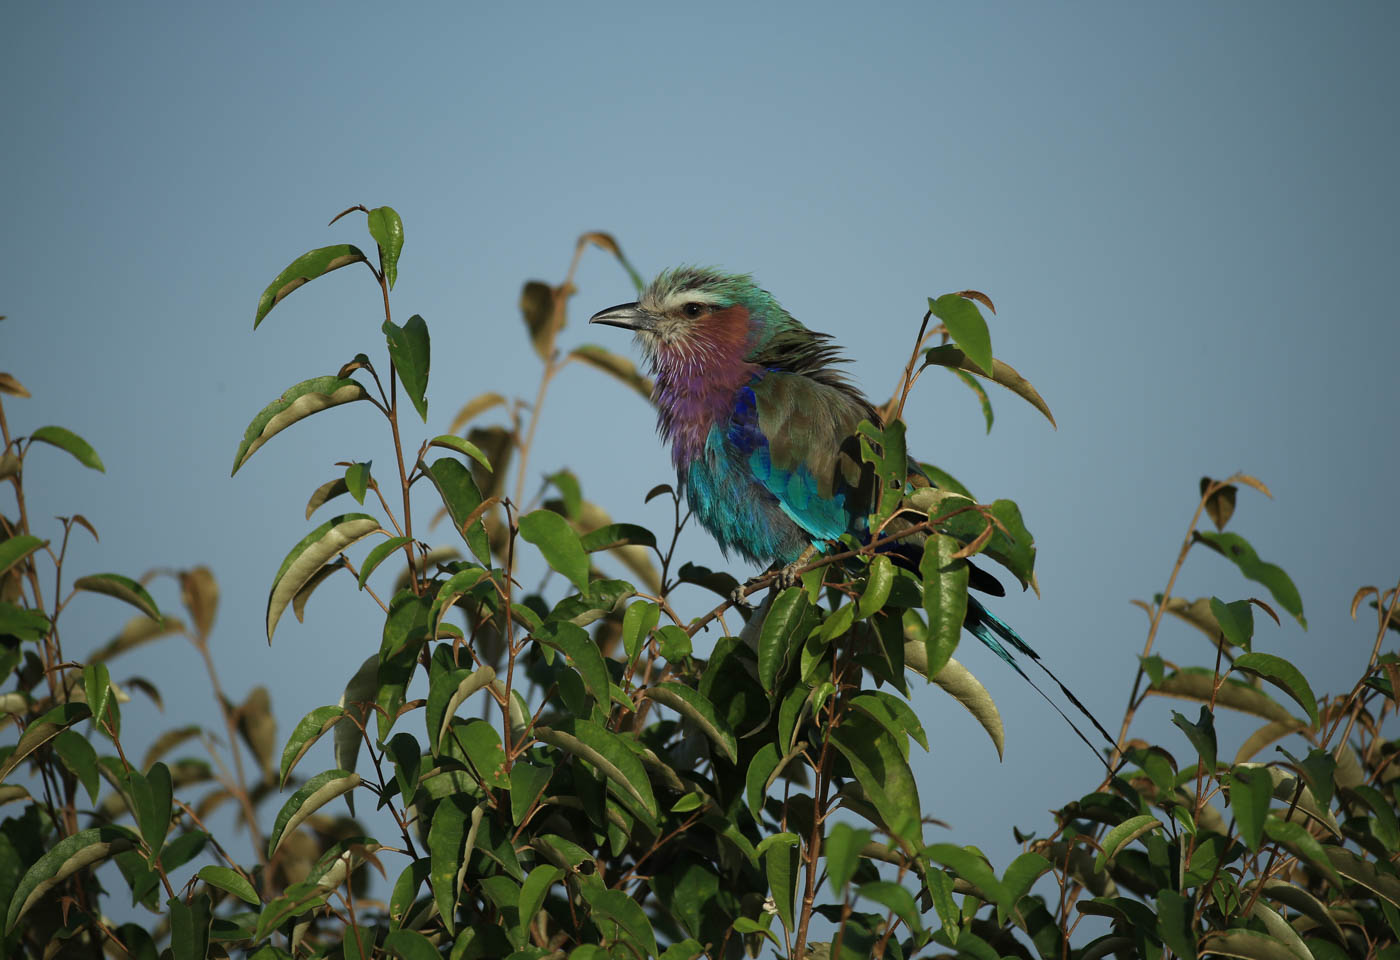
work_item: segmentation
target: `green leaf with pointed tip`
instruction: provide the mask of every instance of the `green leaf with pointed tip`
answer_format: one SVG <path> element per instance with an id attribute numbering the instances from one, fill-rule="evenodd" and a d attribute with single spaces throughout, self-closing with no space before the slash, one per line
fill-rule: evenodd
<path id="1" fill-rule="evenodd" d="M 404 232 L 402 220 L 397 212 L 390 206 L 380 206 L 369 211 L 367 223 L 370 234 L 379 247 L 381 266 L 386 281 L 391 291 L 396 281 L 398 262 L 404 242 Z"/>
<path id="2" fill-rule="evenodd" d="M 29 756 L 35 749 L 51 740 L 72 725 L 93 716 L 87 704 L 74 701 L 56 706 L 28 724 L 13 750 L 0 764 L 0 782 L 4 781 L 17 765 Z"/>
<path id="3" fill-rule="evenodd" d="M 538 548 L 551 568 L 565 576 L 581 592 L 587 590 L 589 562 L 578 537 L 563 516 L 549 510 L 539 509 L 518 518 L 521 537 Z"/>
<path id="4" fill-rule="evenodd" d="M 367 657 L 357 669 L 345 686 L 338 706 L 362 725 L 367 722 L 379 688 L 380 656 L 376 652 Z M 335 725 L 333 736 L 334 761 L 339 768 L 354 771 L 363 739 L 360 728 L 353 721 Z"/>
<path id="5" fill-rule="evenodd" d="M 74 581 L 73 587 L 78 590 L 106 595 L 124 601 L 139 610 L 150 618 L 157 621 L 161 620 L 161 615 L 152 598 L 141 584 L 130 578 L 114 573 L 103 573 L 84 576 Z"/>
<path id="6" fill-rule="evenodd" d="M 919 572 L 924 584 L 924 604 L 928 619 L 928 629 L 925 639 L 924 659 L 926 676 L 936 676 L 950 660 L 958 644 L 966 615 L 969 568 L 966 560 L 952 558 L 963 546 L 953 537 L 934 532 L 925 541 Z"/>
<path id="7" fill-rule="evenodd" d="M 282 753 L 279 770 L 279 785 L 285 788 L 288 777 L 295 766 L 316 741 L 345 717 L 345 710 L 338 706 L 322 706 L 311 711 L 300 720 L 290 736 Z"/>
<path id="8" fill-rule="evenodd" d="M 1162 823 L 1150 814 L 1143 814 L 1129 819 L 1115 826 L 1104 838 L 1094 865 L 1095 872 L 1101 872 L 1106 864 L 1113 859 L 1121 848 L 1151 830 L 1162 828 Z"/>
<path id="9" fill-rule="evenodd" d="M 1158 892 L 1157 901 L 1157 921 L 1156 933 L 1169 948 L 1182 960 L 1196 960 L 1195 939 L 1192 929 L 1192 907 L 1187 897 L 1175 891 L 1165 889 Z"/>
<path id="10" fill-rule="evenodd" d="M 933 681 L 968 710 L 988 734 L 1001 758 L 1004 750 L 1004 727 L 996 704 L 987 690 L 965 666 L 955 659 L 950 659 L 946 665 L 933 677 Z M 905 662 L 908 667 L 927 677 L 925 647 L 923 643 L 905 642 Z"/>
<path id="11" fill-rule="evenodd" d="M 358 586 L 362 589 L 372 573 L 384 560 L 410 542 L 410 537 L 392 537 L 377 545 L 367 554 L 361 566 L 357 579 Z"/>
<path id="12" fill-rule="evenodd" d="M 12 567 L 46 545 L 49 541 L 30 535 L 21 534 L 0 542 L 0 574 L 4 573 Z"/>
<path id="13" fill-rule="evenodd" d="M 54 737 L 52 744 L 54 752 L 65 766 L 77 777 L 88 793 L 91 801 L 96 804 L 100 787 L 97 754 L 87 739 L 72 730 L 63 730 Z"/>
<path id="14" fill-rule="evenodd" d="M 268 858 L 274 854 L 283 839 L 297 828 L 308 817 L 330 801 L 352 790 L 362 782 L 357 774 L 334 768 L 314 776 L 292 795 L 278 813 L 273 830 L 268 840 Z"/>
<path id="15" fill-rule="evenodd" d="M 762 625 L 758 646 L 758 670 L 760 682 L 765 690 L 772 691 L 778 676 L 795 646 L 800 644 L 799 628 L 805 624 L 805 614 L 809 605 L 803 590 L 797 587 L 791 587 L 782 591 L 773 602 Z"/>
<path id="16" fill-rule="evenodd" d="M 974 392 L 978 399 L 985 423 L 986 433 L 990 434 L 994 421 L 994 413 L 989 396 L 976 377 L 967 371 L 956 368 L 946 368 Z"/>
<path id="17" fill-rule="evenodd" d="M 597 528 L 581 536 L 580 540 L 585 552 L 593 552 L 627 546 L 656 547 L 655 535 L 651 531 L 638 525 L 627 523 L 610 523 Z"/>
<path id="18" fill-rule="evenodd" d="M 310 519 L 315 510 L 330 500 L 348 492 L 344 475 L 322 484 L 314 491 L 307 503 L 305 514 L 306 520 Z"/>
<path id="19" fill-rule="evenodd" d="M 31 440 L 46 443 L 68 452 L 83 465 L 100 472 L 105 472 L 105 468 L 98 454 L 85 440 L 65 428 L 51 425 L 38 428 L 30 436 Z"/>
<path id="20" fill-rule="evenodd" d="M 487 664 L 474 671 L 464 668 L 434 675 L 431 679 L 425 714 L 429 744 L 434 756 L 440 751 L 443 737 L 447 732 L 450 722 L 463 702 L 495 680 L 496 674 L 491 665 Z"/>
<path id="21" fill-rule="evenodd" d="M 540 641 L 564 654 L 570 665 L 579 675 L 585 687 L 595 703 L 606 709 L 611 699 L 609 676 L 602 655 L 593 639 L 580 627 L 568 622 L 551 622 L 543 627 L 536 635 Z"/>
<path id="22" fill-rule="evenodd" d="M 564 870 L 552 865 L 542 865 L 534 868 L 521 886 L 518 903 L 518 911 L 520 922 L 529 927 L 539 913 L 550 888 L 564 876 Z"/>
<path id="23" fill-rule="evenodd" d="M 462 526 L 476 511 L 484 499 L 469 469 L 455 458 L 442 457 L 426 468 L 426 472 L 436 487 L 459 535 L 463 537 L 473 555 L 484 565 L 489 566 L 491 562 L 490 547 L 486 531 L 479 517 L 465 531 Z"/>
<path id="24" fill-rule="evenodd" d="M 831 731 L 831 741 L 847 759 L 857 780 L 883 821 L 883 825 L 893 832 L 912 819 L 916 830 L 921 812 L 916 782 L 900 747 L 891 734 L 873 718 L 859 711 L 850 711 L 844 716 L 842 724 Z"/>
<path id="25" fill-rule="evenodd" d="M 1248 672 L 1278 687 L 1286 693 L 1305 710 L 1314 727 L 1320 722 L 1316 699 L 1306 678 L 1297 668 L 1284 658 L 1269 654 L 1250 652 L 1236 658 L 1232 669 Z"/>
<path id="26" fill-rule="evenodd" d="M 638 601 L 628 606 L 623 618 L 622 633 L 623 648 L 630 663 L 636 660 L 649 634 L 658 625 L 660 610 L 656 604 L 646 601 Z"/>
<path id="27" fill-rule="evenodd" d="M 1324 847 L 1309 831 L 1299 824 L 1283 820 L 1276 814 L 1270 814 L 1264 824 L 1264 831 L 1269 839 L 1285 846 L 1326 875 L 1337 887 L 1342 888 L 1342 881 L 1332 859 L 1329 859 L 1329 852 L 1341 849 L 1334 846 Z"/>
<path id="28" fill-rule="evenodd" d="M 303 381 L 289 388 L 276 400 L 266 406 L 250 423 L 236 453 L 231 475 L 236 474 L 243 464 L 271 438 L 293 424 L 325 409 L 369 398 L 368 392 L 357 381 L 331 376 L 322 376 Z"/>
<path id="29" fill-rule="evenodd" d="M 928 298 L 929 311 L 942 321 L 953 341 L 978 368 L 978 372 L 987 377 L 993 372 L 993 355 L 989 331 L 985 320 L 974 302 L 957 294 L 946 294 L 936 299 Z"/>
<path id="30" fill-rule="evenodd" d="M 94 717 L 102 719 L 112 698 L 109 669 L 104 662 L 88 663 L 83 669 L 84 694 L 89 709 Z"/>
<path id="31" fill-rule="evenodd" d="M 477 462 L 489 472 L 493 469 L 485 453 L 476 445 L 465 439 L 448 434 L 436 436 L 429 444 L 430 447 L 439 447 L 453 450 L 471 458 Z"/>
<path id="32" fill-rule="evenodd" d="M 1195 533 L 1196 540 L 1205 544 L 1235 563 L 1245 577 L 1263 585 L 1268 589 L 1276 601 L 1306 629 L 1307 625 L 1299 592 L 1287 573 L 1276 565 L 1261 560 L 1253 547 L 1239 534 L 1207 531 Z"/>
<path id="33" fill-rule="evenodd" d="M 750 761 L 746 776 L 746 785 L 745 794 L 747 805 L 755 820 L 759 821 L 767 786 L 780 760 L 778 745 L 770 742 L 761 747 Z"/>
<path id="34" fill-rule="evenodd" d="M 946 843 L 931 844 L 924 852 L 929 860 L 947 867 L 978 890 L 984 899 L 988 899 L 1002 909 L 1011 910 L 1014 906 L 1010 892 L 996 876 L 984 857 L 978 852 Z"/>
<path id="35" fill-rule="evenodd" d="M 336 269 L 358 262 L 368 262 L 367 258 L 357 247 L 347 244 L 340 244 L 315 249 L 299 257 L 280 273 L 261 295 L 256 312 L 254 325 L 255 330 L 271 309 L 292 292 L 306 283 Z"/>
<path id="36" fill-rule="evenodd" d="M 1215 597 L 1210 597 L 1209 602 L 1210 609 L 1225 640 L 1235 646 L 1249 650 L 1253 632 L 1253 617 L 1250 601 L 1237 601 L 1226 603 Z"/>
<path id="37" fill-rule="evenodd" d="M 1216 769 L 1217 755 L 1217 744 L 1213 715 L 1208 706 L 1202 705 L 1197 722 L 1193 723 L 1177 711 L 1172 711 L 1172 722 L 1185 733 L 1208 772 L 1212 772 Z"/>
<path id="38" fill-rule="evenodd" d="M 596 344 L 583 344 L 571 350 L 568 356 L 608 374 L 649 400 L 653 389 L 652 381 L 641 373 L 631 360 Z"/>
<path id="39" fill-rule="evenodd" d="M 540 797 L 551 779 L 552 768 L 537 766 L 519 758 L 513 765 L 510 774 L 510 789 L 512 821 L 517 825 L 521 823 Z M 522 918 L 527 915 L 522 912 Z"/>
<path id="40" fill-rule="evenodd" d="M 379 529 L 379 522 L 373 517 L 359 513 L 350 513 L 331 518 L 303 538 L 287 555 L 282 563 L 270 589 L 266 615 L 267 636 L 270 643 L 278 622 L 286 607 L 301 589 L 322 567 L 351 545 Z"/>
<path id="41" fill-rule="evenodd" d="M 347 467 L 344 477 L 347 492 L 359 503 L 363 505 L 370 478 L 371 462 L 356 462 Z"/>
<path id="42" fill-rule="evenodd" d="M 905 923 L 911 931 L 917 934 L 923 930 L 919 909 L 911 893 L 896 882 L 884 881 L 873 881 L 861 885 L 856 892 L 857 897 L 873 900 L 889 909 Z"/>
<path id="43" fill-rule="evenodd" d="M 390 358 L 409 397 L 423 421 L 427 422 L 427 407 L 426 392 L 430 367 L 430 338 L 425 320 L 419 315 L 414 314 L 401 328 L 387 319 L 382 326 L 382 331 L 386 336 Z"/>
<path id="44" fill-rule="evenodd" d="M 796 834 L 786 832 L 768 836 L 762 843 L 763 851 L 756 851 L 763 861 L 771 895 L 781 921 L 787 930 L 792 931 L 796 927 L 794 909 L 799 868 L 798 864 L 799 840 Z"/>
<path id="45" fill-rule="evenodd" d="M 609 939 L 617 940 L 617 934 L 624 935 L 645 951 L 644 956 L 654 956 L 659 952 L 651 925 L 641 907 L 625 892 L 582 883 L 580 890 L 591 909 L 593 921 Z M 616 932 L 609 929 L 608 922 L 616 925 Z"/>
<path id="46" fill-rule="evenodd" d="M 1055 420 L 1047 404 L 1032 385 L 1013 368 L 1001 360 L 992 358 L 990 379 L 1020 396 L 1042 413 L 1054 427 Z M 983 377 L 989 376 L 958 347 L 949 344 L 930 348 L 925 351 L 922 367 L 933 365 L 958 368 Z"/>
<path id="47" fill-rule="evenodd" d="M 154 855 L 159 853 L 169 830 L 172 810 L 172 782 L 170 770 L 163 762 L 156 761 L 142 778 L 146 788 L 136 811 L 141 834 Z M 140 775 L 133 773 L 133 780 Z"/>
<path id="48" fill-rule="evenodd" d="M 867 582 L 857 604 L 856 619 L 866 619 L 879 612 L 888 600 L 894 580 L 894 567 L 888 556 L 878 555 L 871 560 L 867 573 Z"/>
<path id="49" fill-rule="evenodd" d="M 700 728 L 710 740 L 716 744 L 731 763 L 737 763 L 737 742 L 734 734 L 728 723 L 718 714 L 709 699 L 696 690 L 678 682 L 666 681 L 647 688 L 643 696 L 673 709 Z"/>
<path id="50" fill-rule="evenodd" d="M 482 816 L 480 806 L 471 811 L 471 827 L 468 828 L 467 798 L 459 794 L 447 797 L 439 804 L 434 812 L 427 839 L 430 862 L 429 882 L 436 905 L 449 934 L 455 934 L 455 910 L 459 887 L 458 879 L 466 854 L 466 846 L 473 842 Z"/>
<path id="51" fill-rule="evenodd" d="M 8 935 L 27 911 L 47 894 L 74 873 L 106 860 L 137 845 L 136 835 L 124 828 L 113 825 L 86 829 L 62 839 L 28 868 L 13 889 L 6 920 L 5 930 Z"/>
<path id="52" fill-rule="evenodd" d="M 438 950 L 426 936 L 418 931 L 406 929 L 397 929 L 387 933 L 382 948 L 402 960 L 440 960 L 441 955 Z"/>
<path id="53" fill-rule="evenodd" d="M 855 828 L 843 822 L 837 822 L 823 842 L 822 853 L 826 860 L 828 877 L 833 896 L 839 900 L 844 898 L 845 888 L 853 876 L 860 861 L 860 852 L 872 839 L 871 831 L 861 828 Z"/>
<path id="54" fill-rule="evenodd" d="M 250 882 L 242 875 L 230 868 L 213 865 L 208 865 L 198 870 L 197 877 L 210 885 L 234 895 L 253 906 L 259 906 L 261 901 Z"/>
<path id="55" fill-rule="evenodd" d="M 579 719 L 573 722 L 572 730 L 537 726 L 534 731 L 537 739 L 590 763 L 604 774 L 612 784 L 640 805 L 646 812 L 655 817 L 658 810 L 649 780 L 640 760 L 622 741 L 620 736 L 590 721 Z"/>
<path id="56" fill-rule="evenodd" d="M 1240 832 L 1241 838 L 1251 851 L 1257 851 L 1262 840 L 1264 827 L 1273 793 L 1273 782 L 1267 771 L 1256 768 L 1248 768 L 1237 765 L 1232 771 L 1229 780 L 1229 806 Z"/>
<path id="57" fill-rule="evenodd" d="M 1400 883 L 1388 862 L 1382 861 L 1382 868 L 1350 851 L 1340 846 L 1317 844 L 1317 848 L 1322 851 L 1328 862 L 1328 869 L 1354 883 L 1365 887 L 1393 906 L 1400 909 Z M 1293 827 L 1298 826 L 1271 820 L 1270 826 Z M 1305 836 L 1312 836 L 1302 830 Z"/>

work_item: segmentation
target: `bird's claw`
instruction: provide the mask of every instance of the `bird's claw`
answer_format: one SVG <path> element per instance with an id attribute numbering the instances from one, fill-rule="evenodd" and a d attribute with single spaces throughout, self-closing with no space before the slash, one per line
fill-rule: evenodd
<path id="1" fill-rule="evenodd" d="M 747 612 L 754 609 L 753 604 L 747 599 L 745 591 L 753 581 L 751 579 L 749 582 L 736 586 L 730 593 L 728 597 L 729 602 L 735 607 Z"/>
<path id="2" fill-rule="evenodd" d="M 798 585 L 801 579 L 800 570 L 803 564 L 800 560 L 787 564 L 776 571 L 774 585 L 775 589 L 779 591 Z"/>

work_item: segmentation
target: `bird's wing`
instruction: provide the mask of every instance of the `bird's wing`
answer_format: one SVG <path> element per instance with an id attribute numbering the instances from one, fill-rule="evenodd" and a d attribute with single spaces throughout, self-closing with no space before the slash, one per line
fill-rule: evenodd
<path id="1" fill-rule="evenodd" d="M 872 471 L 863 467 L 854 433 L 858 422 L 874 414 L 858 394 L 799 374 L 769 371 L 742 390 L 727 439 L 744 456 L 756 480 L 776 497 L 785 513 L 817 541 L 838 539 L 843 533 L 856 532 L 866 513 Z"/>

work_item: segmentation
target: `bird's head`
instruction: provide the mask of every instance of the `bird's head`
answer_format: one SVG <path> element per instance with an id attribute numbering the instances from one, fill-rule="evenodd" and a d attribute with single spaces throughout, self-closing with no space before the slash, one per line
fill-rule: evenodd
<path id="1" fill-rule="evenodd" d="M 739 360 L 762 341 L 771 325 L 796 322 L 747 274 L 723 274 L 711 268 L 681 267 L 660 273 L 646 288 L 638 301 L 613 306 L 595 314 L 589 322 L 631 329 L 656 367 L 674 359 L 708 356 Z"/>

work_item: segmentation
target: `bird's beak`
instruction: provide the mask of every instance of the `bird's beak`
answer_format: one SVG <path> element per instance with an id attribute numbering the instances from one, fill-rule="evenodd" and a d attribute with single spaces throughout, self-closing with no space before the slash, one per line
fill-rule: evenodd
<path id="1" fill-rule="evenodd" d="M 636 331 L 653 331 L 655 327 L 655 318 L 634 301 L 610 307 L 597 313 L 590 318 L 590 323 L 596 323 L 615 326 Z"/>

